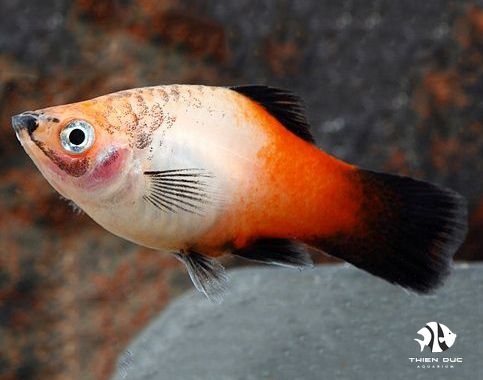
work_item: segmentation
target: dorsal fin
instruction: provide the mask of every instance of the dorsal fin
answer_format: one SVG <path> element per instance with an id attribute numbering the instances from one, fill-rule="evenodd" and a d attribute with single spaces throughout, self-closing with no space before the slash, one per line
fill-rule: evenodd
<path id="1" fill-rule="evenodd" d="M 288 91 L 261 85 L 247 85 L 245 86 L 237 86 L 231 87 L 231 89 L 249 98 L 262 106 L 283 125 L 294 134 L 308 142 L 316 143 L 310 131 L 310 127 L 305 114 L 305 109 L 301 98 L 294 94 Z"/>

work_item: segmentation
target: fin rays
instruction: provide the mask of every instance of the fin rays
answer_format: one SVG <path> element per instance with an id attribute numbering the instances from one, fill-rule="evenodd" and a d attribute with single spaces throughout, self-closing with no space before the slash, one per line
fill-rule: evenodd
<path id="1" fill-rule="evenodd" d="M 204 204 L 205 205 L 211 202 L 211 195 L 208 189 L 207 179 L 214 178 L 212 174 L 202 169 L 190 168 L 185 169 L 176 169 L 161 171 L 147 171 L 143 173 L 149 178 L 149 184 L 143 198 L 151 204 L 164 212 L 173 213 L 182 211 L 202 216 Z"/>
<path id="2" fill-rule="evenodd" d="M 215 259 L 193 251 L 186 251 L 188 252 L 174 253 L 175 257 L 185 264 L 190 277 L 197 290 L 204 294 L 209 300 L 215 303 L 221 303 L 225 291 L 229 280 L 222 265 Z"/>
<path id="3" fill-rule="evenodd" d="M 305 108 L 302 99 L 293 93 L 289 91 L 261 85 L 247 85 L 231 87 L 231 89 L 247 97 L 262 106 L 284 126 L 290 131 L 307 142 L 314 143 L 315 141 L 311 133 L 309 124 L 305 114 Z"/>
<path id="4" fill-rule="evenodd" d="M 311 257 L 306 248 L 303 244 L 289 239 L 264 238 L 256 241 L 244 248 L 233 250 L 231 253 L 249 260 L 287 267 L 302 269 L 305 267 L 312 267 L 313 263 Z"/>

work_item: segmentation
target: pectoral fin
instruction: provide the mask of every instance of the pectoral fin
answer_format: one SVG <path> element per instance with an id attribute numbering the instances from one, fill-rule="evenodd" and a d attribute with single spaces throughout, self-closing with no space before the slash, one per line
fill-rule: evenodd
<path id="1" fill-rule="evenodd" d="M 205 206 L 214 200 L 214 195 L 210 189 L 209 181 L 214 175 L 202 169 L 190 168 L 192 169 L 181 169 L 158 171 L 149 171 L 143 172 L 147 179 L 144 199 L 151 204 L 161 210 L 168 213 L 175 213 L 181 211 L 199 215 L 202 215 Z"/>

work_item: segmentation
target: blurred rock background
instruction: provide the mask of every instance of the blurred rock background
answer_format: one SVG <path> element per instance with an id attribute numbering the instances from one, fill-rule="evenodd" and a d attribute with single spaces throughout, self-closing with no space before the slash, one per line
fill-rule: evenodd
<path id="1" fill-rule="evenodd" d="M 43 1 L 1 0 L 0 13 L 0 379 L 106 379 L 112 371 L 116 357 L 135 334 L 174 297 L 190 286 L 187 274 L 174 259 L 130 244 L 109 234 L 84 215 L 77 215 L 50 187 L 18 144 L 10 125 L 10 116 L 25 110 L 85 99 L 120 89 L 156 84 L 189 83 L 220 85 L 259 83 L 291 89 L 304 97 L 318 145 L 341 158 L 374 169 L 406 174 L 442 184 L 464 193 L 470 203 L 470 230 L 467 241 L 456 257 L 460 260 L 483 260 L 483 2 L 474 1 L 307 0 L 283 1 L 105 0 L 47 0 Z"/>

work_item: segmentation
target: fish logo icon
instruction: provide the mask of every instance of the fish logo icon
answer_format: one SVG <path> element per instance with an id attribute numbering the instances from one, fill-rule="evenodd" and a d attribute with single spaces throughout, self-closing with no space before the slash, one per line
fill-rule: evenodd
<path id="1" fill-rule="evenodd" d="M 450 330 L 446 325 L 434 321 L 432 322 L 428 322 L 425 327 L 421 328 L 417 333 L 421 335 L 424 339 L 413 339 L 420 344 L 421 352 L 423 351 L 425 346 L 429 347 L 433 353 L 436 352 L 443 352 L 447 350 L 454 345 L 457 335 Z"/>

